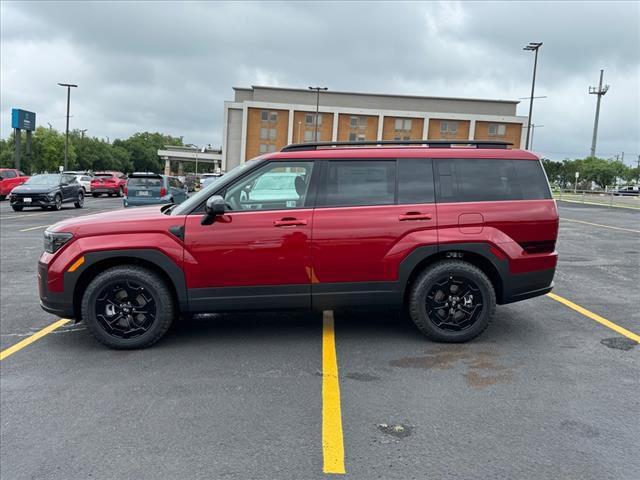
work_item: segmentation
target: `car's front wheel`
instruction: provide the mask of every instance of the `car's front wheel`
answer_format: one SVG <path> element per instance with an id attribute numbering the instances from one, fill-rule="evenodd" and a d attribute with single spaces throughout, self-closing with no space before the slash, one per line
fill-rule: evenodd
<path id="1" fill-rule="evenodd" d="M 13 205 L 12 208 L 14 211 L 19 212 L 23 210 L 23 206 L 19 206 Z"/>
<path id="2" fill-rule="evenodd" d="M 63 202 L 61 194 L 56 194 L 54 198 L 54 202 L 53 209 L 58 211 L 62 209 Z"/>
<path id="3" fill-rule="evenodd" d="M 98 193 L 92 193 L 92 197 L 96 198 L 100 196 L 100 194 Z"/>
<path id="4" fill-rule="evenodd" d="M 82 298 L 81 309 L 82 318 L 88 329 L 98 341 L 111 348 L 118 349 L 132 349 L 148 347 L 157 341 L 166 333 L 175 317 L 175 306 L 172 293 L 163 279 L 149 270 L 136 266 L 116 266 L 101 273 L 90 282 Z"/>
<path id="5" fill-rule="evenodd" d="M 411 289 L 409 300 L 409 310 L 411 318 L 420 331 L 433 341 L 455 343 L 470 341 L 484 331 L 490 323 L 495 309 L 496 300 L 494 288 L 487 276 L 478 268 L 466 262 L 458 260 L 449 260 L 439 262 L 427 268 L 418 276 Z"/>
<path id="6" fill-rule="evenodd" d="M 80 190 L 76 201 L 73 205 L 77 208 L 83 208 L 84 204 L 84 194 L 83 190 Z"/>

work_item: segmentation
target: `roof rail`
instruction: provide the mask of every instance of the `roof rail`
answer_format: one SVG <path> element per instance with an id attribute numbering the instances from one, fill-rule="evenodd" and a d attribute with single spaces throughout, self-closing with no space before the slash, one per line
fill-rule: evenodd
<path id="1" fill-rule="evenodd" d="M 449 148 L 454 145 L 467 146 L 474 146 L 477 148 L 490 148 L 505 149 L 514 143 L 501 141 L 490 141 L 458 140 L 454 141 L 446 140 L 404 140 L 398 141 L 384 140 L 378 141 L 349 141 L 327 142 L 316 142 L 292 144 L 287 145 L 282 148 L 281 152 L 316 150 L 319 148 L 329 147 L 367 146 L 404 145 L 425 145 L 430 147 Z"/>

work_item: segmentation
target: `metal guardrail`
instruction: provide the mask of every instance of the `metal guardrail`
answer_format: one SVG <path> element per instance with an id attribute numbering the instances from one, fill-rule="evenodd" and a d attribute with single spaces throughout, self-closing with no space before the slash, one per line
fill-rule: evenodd
<path id="1" fill-rule="evenodd" d="M 552 189 L 553 197 L 559 200 L 576 203 L 593 204 L 621 208 L 625 208 L 640 209 L 640 196 L 618 195 L 613 191 L 573 190 L 575 189 Z"/>

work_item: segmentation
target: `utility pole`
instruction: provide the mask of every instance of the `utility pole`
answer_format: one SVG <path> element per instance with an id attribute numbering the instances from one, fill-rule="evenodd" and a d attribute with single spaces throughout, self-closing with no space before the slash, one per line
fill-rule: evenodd
<path id="1" fill-rule="evenodd" d="M 315 124 L 315 142 L 319 141 L 318 140 L 318 128 L 319 106 L 319 101 L 320 91 L 327 91 L 329 87 L 311 87 L 310 85 L 309 90 L 315 90 L 317 94 L 316 103 Z"/>
<path id="2" fill-rule="evenodd" d="M 542 42 L 530 42 L 527 46 L 523 47 L 523 50 L 531 51 L 535 52 L 533 73 L 531 93 L 530 100 L 528 122 L 526 140 L 525 145 L 525 149 L 529 150 L 529 143 L 531 131 L 532 119 L 533 101 L 534 99 L 535 83 L 537 66 L 538 50 L 543 44 Z"/>
<path id="3" fill-rule="evenodd" d="M 69 129 L 69 123 L 70 101 L 70 89 L 79 87 L 77 86 L 79 85 L 63 83 L 58 83 L 58 85 L 67 88 L 67 103 L 66 126 L 65 148 L 64 161 L 64 169 L 67 170 L 68 168 L 68 151 Z"/>
<path id="4" fill-rule="evenodd" d="M 597 94 L 597 100 L 595 117 L 593 133 L 591 150 L 590 154 L 591 158 L 596 156 L 596 150 L 597 134 L 599 117 L 600 107 L 601 98 L 606 94 L 609 89 L 609 85 L 603 85 L 603 70 L 601 70 L 600 73 L 599 87 L 589 87 L 589 94 Z"/>

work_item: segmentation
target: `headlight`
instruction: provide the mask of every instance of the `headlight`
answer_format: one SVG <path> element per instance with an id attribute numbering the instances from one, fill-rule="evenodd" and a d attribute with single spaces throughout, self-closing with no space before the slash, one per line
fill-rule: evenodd
<path id="1" fill-rule="evenodd" d="M 54 253 L 70 240 L 74 236 L 70 233 L 64 232 L 52 232 L 45 229 L 44 236 L 44 248 L 45 252 Z"/>

